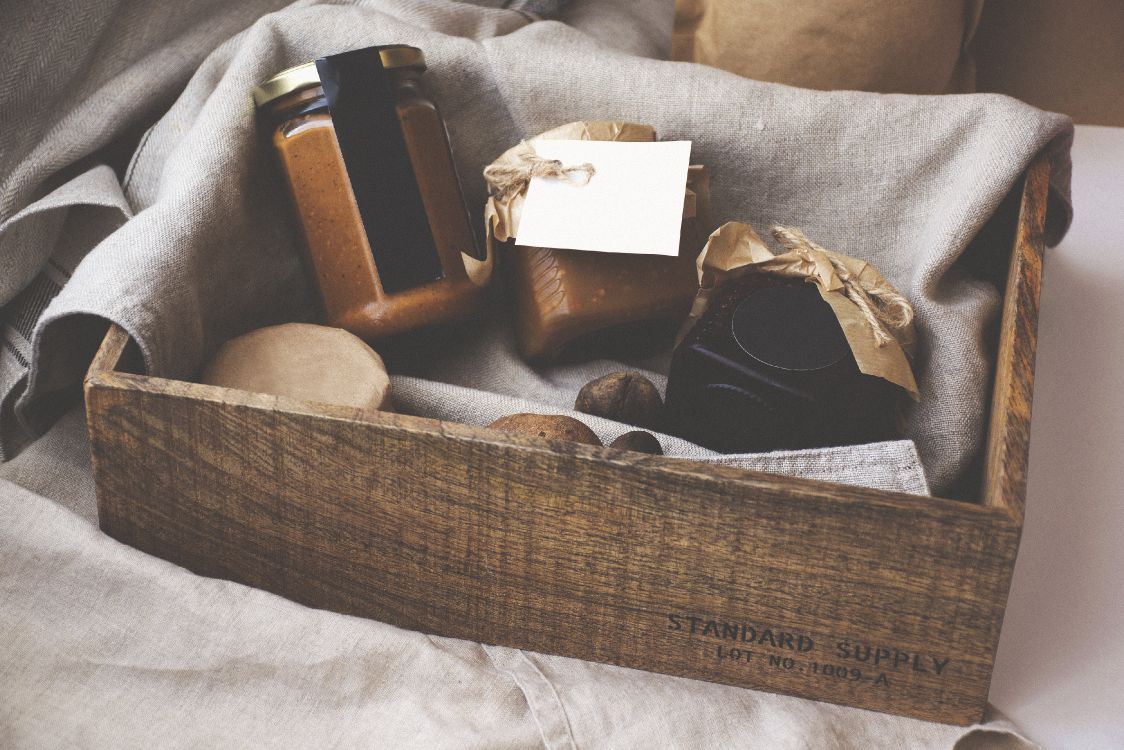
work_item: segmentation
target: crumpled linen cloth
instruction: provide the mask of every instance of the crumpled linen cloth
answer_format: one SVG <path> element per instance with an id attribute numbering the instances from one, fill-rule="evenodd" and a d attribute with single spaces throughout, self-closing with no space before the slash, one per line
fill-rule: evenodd
<path id="1" fill-rule="evenodd" d="M 468 746 L 589 745 L 871 746 L 888 736 L 890 746 L 949 747 L 963 730 L 637 672 L 418 636 L 371 622 L 308 610 L 258 591 L 204 579 L 121 547 L 90 526 L 93 495 L 80 415 L 71 414 L 28 446 L 62 412 L 109 318 L 134 336 L 152 373 L 188 378 L 222 340 L 257 326 L 314 316 L 281 181 L 255 135 L 251 87 L 280 69 L 330 51 L 390 42 L 416 43 L 428 56 L 427 86 L 445 113 L 469 203 L 483 204 L 482 167 L 517 140 L 570 120 L 604 118 L 649 122 L 665 137 L 694 140 L 693 160 L 711 167 L 715 224 L 729 219 L 800 226 L 821 244 L 871 261 L 916 304 L 920 324 L 922 403 L 909 418 L 912 442 L 722 459 L 751 467 L 923 493 L 952 486 L 979 452 L 988 380 L 988 330 L 998 312 L 998 294 L 955 263 L 1036 153 L 1045 148 L 1055 156 L 1049 236 L 1057 240 L 1068 225 L 1068 121 L 999 96 L 913 97 L 811 92 L 751 81 L 705 67 L 654 60 L 668 45 L 645 11 L 665 4 L 572 3 L 562 15 L 586 31 L 516 11 L 426 0 L 338 3 L 197 0 L 168 5 L 90 0 L 79 5 L 13 2 L 0 35 L 0 259 L 0 479 L 5 519 L 0 557 L 0 739 L 23 745 L 141 746 L 153 732 L 166 744 L 295 744 L 313 734 L 323 742 Z M 418 344 L 418 365 L 394 379 L 406 411 L 484 424 L 504 410 L 561 409 L 585 380 L 620 364 L 532 370 L 513 357 L 506 321 L 498 314 L 491 325 Z M 706 456 L 690 446 L 669 445 L 683 455 Z M 603 437 L 621 427 L 597 423 Z M 629 363 L 658 371 L 656 360 Z"/>

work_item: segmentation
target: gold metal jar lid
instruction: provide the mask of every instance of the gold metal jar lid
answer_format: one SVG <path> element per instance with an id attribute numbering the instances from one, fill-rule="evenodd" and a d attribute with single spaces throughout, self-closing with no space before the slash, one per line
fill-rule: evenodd
<path id="1" fill-rule="evenodd" d="M 315 62 L 309 62 L 283 70 L 256 87 L 253 92 L 254 104 L 259 107 L 297 90 L 310 86 L 319 85 L 320 81 Z M 388 69 L 407 67 L 416 67 L 425 68 L 424 56 L 420 48 L 404 45 L 393 45 L 380 48 L 379 55 L 384 67 Z"/>

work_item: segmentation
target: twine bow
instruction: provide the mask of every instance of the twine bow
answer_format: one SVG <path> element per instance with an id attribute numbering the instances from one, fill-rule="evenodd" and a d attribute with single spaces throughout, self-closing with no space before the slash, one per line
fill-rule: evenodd
<path id="1" fill-rule="evenodd" d="M 878 347 L 883 347 L 893 340 L 892 333 L 906 329 L 913 320 L 913 309 L 906 298 L 888 285 L 876 285 L 864 282 L 851 273 L 835 253 L 811 242 L 800 229 L 774 225 L 772 232 L 775 239 L 786 249 L 808 257 L 811 253 L 821 253 L 829 260 L 834 271 L 842 283 L 845 296 L 856 305 L 871 328 Z"/>
<path id="2" fill-rule="evenodd" d="M 524 141 L 521 145 L 525 147 L 525 151 L 519 155 L 519 163 L 513 164 L 494 163 L 484 169 L 483 174 L 493 193 L 503 200 L 521 192 L 526 189 L 532 177 L 563 177 L 580 172 L 586 173 L 585 181 L 581 184 L 587 183 L 595 174 L 595 168 L 590 162 L 578 165 L 565 166 L 558 160 L 548 159 L 538 156 L 534 151 L 532 146 Z"/>

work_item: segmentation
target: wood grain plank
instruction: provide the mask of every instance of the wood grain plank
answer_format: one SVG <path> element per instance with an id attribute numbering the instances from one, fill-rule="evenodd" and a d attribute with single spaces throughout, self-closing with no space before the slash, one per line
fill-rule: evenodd
<path id="1" fill-rule="evenodd" d="M 129 334 L 122 328 L 115 324 L 111 324 L 100 346 L 92 359 L 85 379 L 89 380 L 105 373 L 111 373 L 116 370 L 126 348 L 130 341 Z"/>
<path id="2" fill-rule="evenodd" d="M 271 397 L 129 375 L 107 374 L 90 381 L 88 396 L 104 529 L 114 537 L 200 573 L 249 583 L 310 605 L 370 617 L 423 631 L 759 688 L 944 721 L 972 722 L 982 715 L 1001 611 L 996 603 L 1009 576 L 1018 529 L 1002 511 L 956 502 L 844 486 L 526 437 L 398 415 L 353 416 Z M 863 669 L 861 680 L 835 678 L 838 667 Z M 867 662 L 841 656 L 857 647 Z"/>
<path id="3" fill-rule="evenodd" d="M 1030 167 L 1025 178 L 1015 240 L 1010 262 L 1001 320 L 1001 328 L 985 458 L 983 500 L 986 506 L 1004 508 L 1021 527 L 1024 512 L 1029 451 L 1032 397 L 1044 252 L 1044 234 L 1051 166 L 1047 157 L 1042 156 Z"/>

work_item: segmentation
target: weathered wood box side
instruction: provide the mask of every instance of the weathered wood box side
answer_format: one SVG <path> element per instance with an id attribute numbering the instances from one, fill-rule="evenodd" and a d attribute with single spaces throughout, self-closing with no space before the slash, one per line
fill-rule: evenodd
<path id="1" fill-rule="evenodd" d="M 200 573 L 260 587 L 308 605 L 373 618 L 415 630 L 766 690 L 950 723 L 970 723 L 982 717 L 1022 523 L 1048 164 L 1040 159 L 1027 174 L 1006 289 L 981 504 L 893 493 L 505 434 L 485 429 L 387 413 L 372 414 L 118 371 L 129 336 L 112 327 L 86 378 L 86 397 L 101 528 L 112 537 Z"/>

